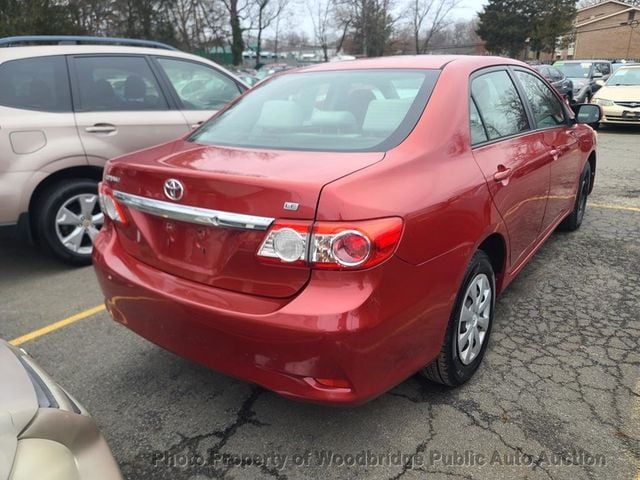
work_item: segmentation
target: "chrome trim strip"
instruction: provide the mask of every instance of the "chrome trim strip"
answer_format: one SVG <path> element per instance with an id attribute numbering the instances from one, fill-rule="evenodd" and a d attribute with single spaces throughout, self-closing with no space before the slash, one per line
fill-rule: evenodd
<path id="1" fill-rule="evenodd" d="M 209 226 L 251 230 L 266 230 L 275 219 L 266 217 L 249 215 L 172 203 L 134 195 L 114 190 L 113 194 L 116 200 L 131 208 L 156 216 L 168 219 Z"/>

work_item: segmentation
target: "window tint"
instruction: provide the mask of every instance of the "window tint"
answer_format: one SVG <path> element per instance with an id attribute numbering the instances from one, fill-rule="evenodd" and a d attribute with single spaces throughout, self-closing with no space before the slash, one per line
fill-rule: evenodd
<path id="1" fill-rule="evenodd" d="M 473 145 L 484 142 L 488 140 L 482 121 L 474 101 L 470 98 L 470 122 L 471 144 Z"/>
<path id="2" fill-rule="evenodd" d="M 66 112 L 71 111 L 69 84 L 66 63 L 63 56 L 50 56 L 8 61 L 0 65 L 0 104 L 5 106 L 24 109 L 54 112 Z"/>
<path id="3" fill-rule="evenodd" d="M 524 90 L 527 98 L 532 108 L 536 124 L 540 128 L 556 126 L 565 123 L 564 109 L 560 101 L 549 87 L 541 80 L 530 73 L 518 70 L 516 75 Z"/>
<path id="4" fill-rule="evenodd" d="M 557 81 L 562 79 L 563 75 L 559 70 L 552 67 L 549 67 L 549 70 L 551 78 L 553 81 Z"/>
<path id="5" fill-rule="evenodd" d="M 215 110 L 220 108 L 240 94 L 240 90 L 235 82 L 221 73 L 210 67 L 193 62 L 164 58 L 158 58 L 158 62 L 166 74 L 180 99 L 185 109 L 194 110 Z"/>
<path id="6" fill-rule="evenodd" d="M 220 115 L 215 116 L 191 137 L 192 141 L 208 144 L 261 148 L 273 148 L 289 150 L 342 151 L 383 151 L 397 145 L 408 135 L 417 123 L 437 79 L 438 70 L 388 70 L 380 69 L 293 73 L 273 78 L 260 87 L 252 90 Z"/>
<path id="7" fill-rule="evenodd" d="M 471 89 L 473 98 L 481 115 L 489 139 L 493 139 L 513 135 L 530 129 L 526 113 L 521 100 L 513 83 L 506 71 L 494 71 L 477 77 L 473 80 Z"/>
<path id="8" fill-rule="evenodd" d="M 100 57 L 76 57 L 75 60 L 81 109 L 85 111 L 111 111 L 166 110 L 168 105 L 145 58 L 129 56 L 104 56 Z"/>
<path id="9" fill-rule="evenodd" d="M 599 63 L 595 64 L 595 71 L 597 71 L 603 74 L 604 75 L 608 75 L 611 73 L 610 66 L 608 63 Z"/>

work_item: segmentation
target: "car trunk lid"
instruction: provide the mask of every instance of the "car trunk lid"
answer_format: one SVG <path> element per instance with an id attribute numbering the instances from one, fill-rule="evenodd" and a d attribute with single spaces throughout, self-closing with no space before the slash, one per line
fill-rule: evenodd
<path id="1" fill-rule="evenodd" d="M 265 264 L 255 256 L 273 219 L 281 218 L 310 221 L 314 219 L 321 188 L 329 182 L 375 163 L 385 156 L 381 152 L 352 153 L 258 150 L 205 146 L 180 140 L 111 161 L 107 167 L 105 181 L 114 191 L 117 199 L 126 206 L 127 225 L 118 225 L 120 241 L 128 253 L 142 262 L 180 277 L 216 287 L 250 294 L 284 298 L 295 294 L 308 281 L 309 269 Z M 173 182 L 165 190 L 165 184 L 171 180 L 179 182 L 183 189 L 180 199 L 171 199 Z"/>

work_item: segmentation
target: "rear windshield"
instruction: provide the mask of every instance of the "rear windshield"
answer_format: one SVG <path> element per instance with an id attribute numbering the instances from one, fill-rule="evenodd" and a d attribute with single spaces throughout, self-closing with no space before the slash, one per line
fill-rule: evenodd
<path id="1" fill-rule="evenodd" d="M 423 110 L 436 82 L 440 70 L 350 70 L 344 71 L 293 73 L 274 78 L 251 91 L 228 109 L 213 118 L 191 136 L 190 140 L 201 143 L 226 146 L 292 150 L 333 151 L 383 151 L 398 145 L 413 129 Z"/>
<path id="2" fill-rule="evenodd" d="M 592 64 L 588 62 L 578 63 L 561 63 L 556 62 L 553 66 L 563 72 L 567 77 L 574 78 L 588 78 Z"/>

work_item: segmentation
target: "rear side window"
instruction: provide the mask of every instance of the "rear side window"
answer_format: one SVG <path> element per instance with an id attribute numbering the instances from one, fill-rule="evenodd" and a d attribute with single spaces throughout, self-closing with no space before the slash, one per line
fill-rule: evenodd
<path id="1" fill-rule="evenodd" d="M 523 88 L 525 94 L 532 109 L 536 124 L 538 128 L 544 128 L 558 126 L 566 123 L 563 106 L 552 90 L 541 80 L 532 74 L 518 70 L 516 75 Z"/>
<path id="2" fill-rule="evenodd" d="M 168 106 L 155 77 L 144 57 L 126 56 L 89 56 L 74 58 L 80 101 L 80 108 L 84 111 L 129 111 L 152 110 L 167 110 Z"/>
<path id="3" fill-rule="evenodd" d="M 470 125 L 471 141 L 472 145 L 484 142 L 488 140 L 488 138 L 478 111 L 474 101 L 471 99 L 470 116 Z"/>
<path id="4" fill-rule="evenodd" d="M 71 112 L 71 105 L 69 83 L 66 63 L 63 56 L 50 56 L 8 61 L 0 65 L 0 105 L 14 108 L 32 110 L 52 112 Z"/>
<path id="5" fill-rule="evenodd" d="M 471 94 L 484 123 L 486 133 L 491 140 L 514 135 L 529 129 L 530 127 L 524 106 L 515 86 L 507 72 L 501 70 L 483 74 L 473 79 L 471 87 Z"/>

